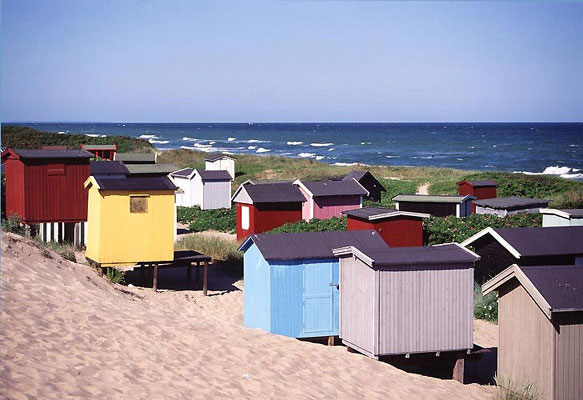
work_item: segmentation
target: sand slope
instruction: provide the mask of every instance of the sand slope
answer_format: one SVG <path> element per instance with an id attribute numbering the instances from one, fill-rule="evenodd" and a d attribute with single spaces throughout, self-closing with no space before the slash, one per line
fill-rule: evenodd
<path id="1" fill-rule="evenodd" d="M 0 397 L 9 399 L 74 397 L 108 399 L 217 398 L 301 398 L 474 399 L 487 399 L 494 389 L 477 385 L 468 385 L 406 373 L 390 365 L 347 352 L 343 346 L 329 347 L 278 336 L 242 327 L 242 291 L 234 291 L 205 298 L 197 291 L 154 293 L 148 290 L 110 285 L 87 266 L 71 263 L 53 255 L 53 259 L 44 258 L 38 249 L 16 236 L 2 233 L 2 299 L 0 365 Z"/>

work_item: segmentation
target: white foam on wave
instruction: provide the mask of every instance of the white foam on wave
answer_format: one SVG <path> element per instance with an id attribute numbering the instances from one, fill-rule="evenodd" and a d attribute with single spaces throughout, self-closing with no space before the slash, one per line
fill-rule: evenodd
<path id="1" fill-rule="evenodd" d="M 237 139 L 233 137 L 229 137 L 227 140 L 230 142 L 234 141 L 235 140 Z"/>
<path id="2" fill-rule="evenodd" d="M 326 157 L 322 156 L 316 156 L 316 160 L 318 160 L 318 161 L 323 159 Z"/>
<path id="3" fill-rule="evenodd" d="M 140 139 L 159 139 L 159 137 L 155 135 L 151 134 L 144 134 L 137 137 Z"/>
<path id="4" fill-rule="evenodd" d="M 548 166 L 542 172 L 520 171 L 514 171 L 514 173 L 521 173 L 527 175 L 547 175 L 558 176 L 562 178 L 569 179 L 583 179 L 583 174 L 579 173 L 582 170 L 565 166 L 562 167 L 558 166 Z"/>
<path id="5" fill-rule="evenodd" d="M 248 146 L 247 148 L 251 150 L 254 149 L 258 148 L 256 147 L 258 146 Z"/>
<path id="6" fill-rule="evenodd" d="M 391 155 L 385 155 L 385 157 L 390 159 L 393 158 L 399 158 L 399 156 Z"/>
<path id="7" fill-rule="evenodd" d="M 195 141 L 199 140 L 197 138 L 193 138 L 187 137 L 186 136 L 181 139 L 184 141 Z"/>
<path id="8" fill-rule="evenodd" d="M 266 149 L 266 148 L 261 147 L 255 151 L 258 153 L 270 152 L 271 151 L 270 149 Z"/>
<path id="9" fill-rule="evenodd" d="M 289 141 L 288 140 L 287 145 L 295 146 L 303 144 L 303 142 L 301 141 Z"/>
<path id="10" fill-rule="evenodd" d="M 86 136 L 91 137 L 99 137 L 99 134 L 85 134 Z"/>
<path id="11" fill-rule="evenodd" d="M 307 153 L 303 152 L 298 154 L 298 157 L 305 158 L 312 158 L 316 157 L 316 154 L 314 153 Z"/>
<path id="12" fill-rule="evenodd" d="M 170 142 L 167 140 L 159 140 L 149 139 L 149 143 L 156 144 L 167 144 Z"/>
<path id="13" fill-rule="evenodd" d="M 332 164 L 338 166 L 354 166 L 359 164 L 355 162 L 353 163 L 336 162 L 336 163 Z"/>
<path id="14" fill-rule="evenodd" d="M 315 143 L 310 143 L 310 146 L 317 147 L 328 147 L 333 145 L 335 143 L 321 143 L 313 142 Z"/>
<path id="15" fill-rule="evenodd" d="M 247 140 L 247 143 L 266 143 L 270 141 L 262 140 L 255 139 L 254 139 Z"/>
<path id="16" fill-rule="evenodd" d="M 65 134 L 65 132 L 63 131 L 60 131 L 56 133 L 60 134 Z"/>

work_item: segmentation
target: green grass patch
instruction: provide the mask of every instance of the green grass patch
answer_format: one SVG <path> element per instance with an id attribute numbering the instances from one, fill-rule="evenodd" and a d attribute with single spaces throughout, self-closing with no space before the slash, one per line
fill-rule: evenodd
<path id="1" fill-rule="evenodd" d="M 478 283 L 474 283 L 474 316 L 475 318 L 497 323 L 498 317 L 498 295 L 496 291 L 492 292 L 485 296 L 482 293 L 481 287 Z"/>
<path id="2" fill-rule="evenodd" d="M 122 286 L 125 282 L 125 271 L 122 271 L 112 267 L 108 267 L 107 269 L 106 267 L 106 274 L 105 274 L 108 280 L 112 283 L 117 284 L 122 284 Z"/>
<path id="3" fill-rule="evenodd" d="M 288 223 L 283 225 L 268 232 L 269 233 L 284 233 L 307 232 L 337 231 L 345 231 L 347 227 L 346 217 L 334 217 L 330 219 L 322 220 L 315 218 L 307 222 L 302 220 L 294 223 Z"/>
<path id="4" fill-rule="evenodd" d="M 234 207 L 227 209 L 201 210 L 199 207 L 177 207 L 177 220 L 184 224 L 188 224 L 191 231 L 196 232 L 200 232 L 209 230 L 213 230 L 223 232 L 232 233 L 236 232 L 236 210 Z"/>
<path id="5" fill-rule="evenodd" d="M 53 251 L 63 258 L 69 261 L 76 262 L 75 249 L 73 245 L 69 243 L 43 242 L 39 237 L 35 237 L 35 241 L 41 250 L 43 256 L 47 258 L 52 258 L 49 251 Z"/>
<path id="6" fill-rule="evenodd" d="M 218 261 L 220 266 L 223 267 L 226 272 L 232 276 L 239 277 L 243 277 L 243 253 L 237 250 L 238 246 L 236 242 L 216 237 L 203 236 L 199 235 L 188 235 L 178 241 L 175 247 L 178 250 L 192 250 L 212 257 L 215 262 Z"/>

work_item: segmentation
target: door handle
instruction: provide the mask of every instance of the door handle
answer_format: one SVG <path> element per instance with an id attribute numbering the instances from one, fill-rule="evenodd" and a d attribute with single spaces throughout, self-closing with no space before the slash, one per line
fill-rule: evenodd
<path id="1" fill-rule="evenodd" d="M 332 287 L 336 287 L 337 290 L 339 290 L 339 284 L 330 283 L 329 286 Z"/>

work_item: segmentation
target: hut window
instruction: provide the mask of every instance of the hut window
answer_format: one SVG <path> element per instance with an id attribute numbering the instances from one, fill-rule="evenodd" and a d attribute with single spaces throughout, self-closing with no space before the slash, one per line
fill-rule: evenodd
<path id="1" fill-rule="evenodd" d="M 130 199 L 130 213 L 147 213 L 148 211 L 148 197 L 146 196 L 131 196 Z"/>
<path id="2" fill-rule="evenodd" d="M 250 223 L 249 222 L 249 207 L 245 206 L 242 206 L 241 209 L 241 228 L 248 231 Z"/>
<path id="3" fill-rule="evenodd" d="M 49 176 L 60 175 L 64 175 L 65 173 L 65 165 L 63 164 L 49 164 L 47 170 L 47 172 Z"/>

